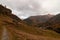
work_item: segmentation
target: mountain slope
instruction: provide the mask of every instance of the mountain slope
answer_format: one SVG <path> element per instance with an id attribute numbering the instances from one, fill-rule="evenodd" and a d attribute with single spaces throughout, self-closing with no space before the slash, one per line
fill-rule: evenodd
<path id="1" fill-rule="evenodd" d="M 49 14 L 48 15 L 44 15 L 32 16 L 24 20 L 25 22 L 26 20 L 27 24 L 32 25 L 38 26 L 36 25 L 44 23 L 47 21 L 52 17 L 54 16 Z"/>
<path id="2" fill-rule="evenodd" d="M 60 14 L 57 14 L 57 15 L 53 17 L 45 23 L 39 26 L 43 26 L 43 28 L 51 29 L 59 33 L 60 33 Z"/>

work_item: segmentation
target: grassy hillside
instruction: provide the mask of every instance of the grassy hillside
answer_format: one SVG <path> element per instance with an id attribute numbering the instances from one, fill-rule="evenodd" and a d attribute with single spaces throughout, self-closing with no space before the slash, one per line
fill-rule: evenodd
<path id="1" fill-rule="evenodd" d="M 0 17 L 0 27 L 4 28 L 5 26 L 6 28 L 7 29 L 9 34 L 11 35 L 9 36 L 11 40 L 16 40 L 14 39 L 18 40 L 17 38 L 19 38 L 19 40 L 20 40 L 29 39 L 34 39 L 36 35 L 36 40 L 38 38 L 40 40 L 39 38 L 43 37 L 41 38 L 44 39 L 46 39 L 44 37 L 49 37 L 45 40 L 50 39 L 54 39 L 52 38 L 56 39 L 54 38 L 59 39 L 60 38 L 59 34 L 51 30 L 45 30 L 39 29 L 35 27 L 32 27 L 28 26 L 22 22 L 21 24 L 20 22 L 16 24 L 13 20 L 13 19 L 5 15 L 3 16 L 2 14 Z M 30 35 L 34 36 L 31 38 L 30 38 L 31 36 Z M 12 35 L 12 39 L 11 37 Z M 1 29 L 1 31 L 2 31 L 2 30 Z M 22 32 L 22 33 L 21 34 L 21 32 Z"/>

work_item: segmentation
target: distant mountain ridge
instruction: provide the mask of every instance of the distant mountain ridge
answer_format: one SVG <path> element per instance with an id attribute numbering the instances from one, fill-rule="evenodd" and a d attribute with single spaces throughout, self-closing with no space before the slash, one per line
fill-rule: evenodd
<path id="1" fill-rule="evenodd" d="M 60 14 L 57 14 L 57 15 L 53 17 L 45 23 L 39 26 L 42 26 L 44 28 L 51 29 L 59 33 L 60 33 Z"/>
<path id="2" fill-rule="evenodd" d="M 55 15 L 46 14 L 48 15 L 44 15 L 32 16 L 24 20 L 25 22 L 26 20 L 27 24 L 34 25 L 44 23 L 50 19 L 50 18 L 54 16 Z"/>

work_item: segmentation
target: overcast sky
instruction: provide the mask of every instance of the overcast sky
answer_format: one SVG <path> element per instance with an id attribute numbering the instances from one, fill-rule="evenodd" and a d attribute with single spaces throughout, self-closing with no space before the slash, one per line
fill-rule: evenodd
<path id="1" fill-rule="evenodd" d="M 1 4 L 5 5 L 11 9 L 12 9 L 13 13 L 14 14 L 20 17 L 21 18 L 26 18 L 30 16 L 36 15 L 40 15 L 41 13 L 41 15 L 50 13 L 51 14 L 56 14 L 60 13 L 60 0 L 0 0 L 0 4 Z"/>

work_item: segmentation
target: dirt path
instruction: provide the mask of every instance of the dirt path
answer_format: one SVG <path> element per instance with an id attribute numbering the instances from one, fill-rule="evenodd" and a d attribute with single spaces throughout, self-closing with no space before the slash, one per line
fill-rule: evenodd
<path id="1" fill-rule="evenodd" d="M 9 40 L 8 32 L 6 28 L 7 27 L 3 27 L 2 39 L 0 40 Z"/>

